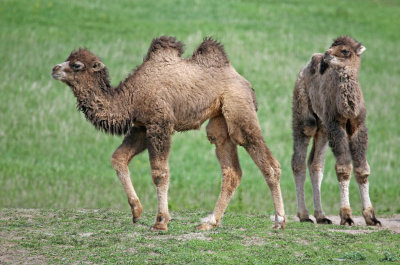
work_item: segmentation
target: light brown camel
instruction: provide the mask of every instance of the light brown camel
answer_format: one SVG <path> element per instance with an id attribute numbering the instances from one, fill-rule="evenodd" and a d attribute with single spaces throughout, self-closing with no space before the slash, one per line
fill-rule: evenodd
<path id="1" fill-rule="evenodd" d="M 235 190 L 240 183 L 242 174 L 239 163 L 236 145 L 243 146 L 260 169 L 271 191 L 275 209 L 275 228 L 284 228 L 285 224 L 284 210 L 280 187 L 280 163 L 272 156 L 263 139 L 257 117 L 255 96 L 249 82 L 236 72 L 229 62 L 222 45 L 209 38 L 205 39 L 189 59 L 182 59 L 183 44 L 171 37 L 163 36 L 153 40 L 144 61 L 135 71 L 116 87 L 111 87 L 107 70 L 99 58 L 86 49 L 82 49 L 72 52 L 65 62 L 57 65 L 53 69 L 52 76 L 70 86 L 77 100 L 77 106 L 95 127 L 106 132 L 119 135 L 126 134 L 125 139 L 112 156 L 111 162 L 126 192 L 133 216 L 133 222 L 137 221 L 142 211 L 142 206 L 131 182 L 128 165 L 132 158 L 147 148 L 149 153 L 152 179 L 156 187 L 158 199 L 158 213 L 152 230 L 167 230 L 167 225 L 170 218 L 168 210 L 167 196 L 169 183 L 169 170 L 168 159 L 171 143 L 171 135 L 176 131 L 183 131 L 200 128 L 203 122 L 210 120 L 206 129 L 208 138 L 216 147 L 216 152 L 221 168 L 223 177 L 221 191 L 213 213 L 197 228 L 207 230 L 217 226 Z"/>
<path id="2" fill-rule="evenodd" d="M 331 148 L 336 159 L 335 171 L 339 182 L 341 198 L 340 203 L 340 210 L 341 224 L 353 225 L 352 214 L 349 201 L 349 184 L 353 161 L 354 174 L 358 184 L 362 202 L 363 214 L 367 225 L 378 225 L 382 224 L 376 218 L 369 196 L 369 188 L 368 177 L 370 173 L 370 168 L 367 162 L 366 155 L 368 140 L 367 128 L 365 124 L 366 116 L 366 109 L 360 85 L 358 79 L 361 62 L 361 54 L 365 51 L 365 47 L 350 37 L 344 37 L 338 37 L 324 54 L 314 54 L 308 64 L 300 73 L 296 82 L 293 97 L 293 123 L 294 153 L 292 159 L 292 165 L 296 186 L 298 209 L 298 216 L 301 221 L 308 221 L 312 222 L 305 204 L 304 186 L 306 171 L 306 163 L 307 147 L 311 137 L 313 140 L 313 145 L 309 156 L 308 165 L 311 177 L 314 203 L 314 213 L 317 223 L 328 224 L 332 223 L 325 215 L 322 209 L 320 188 L 323 175 L 324 159 L 328 144 Z"/>

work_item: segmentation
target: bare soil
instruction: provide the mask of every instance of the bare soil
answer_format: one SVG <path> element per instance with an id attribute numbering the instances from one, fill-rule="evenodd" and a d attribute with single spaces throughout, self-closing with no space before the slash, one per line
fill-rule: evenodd
<path id="1" fill-rule="evenodd" d="M 387 229 L 392 231 L 396 233 L 400 233 L 400 215 L 398 214 L 396 215 L 381 217 L 377 216 L 377 219 L 382 222 L 382 227 L 376 226 L 368 226 L 366 225 L 363 217 L 361 216 L 353 216 L 354 224 L 355 227 L 364 227 L 367 229 L 363 230 L 349 230 L 333 229 L 330 231 L 335 231 L 349 233 L 353 234 L 370 233 L 380 229 Z M 340 225 L 340 217 L 338 216 L 327 216 L 327 218 L 331 220 L 335 225 Z M 293 217 L 288 220 L 290 221 L 298 221 L 297 217 L 293 216 Z M 313 216 L 310 216 L 311 219 L 316 223 L 316 222 Z"/>

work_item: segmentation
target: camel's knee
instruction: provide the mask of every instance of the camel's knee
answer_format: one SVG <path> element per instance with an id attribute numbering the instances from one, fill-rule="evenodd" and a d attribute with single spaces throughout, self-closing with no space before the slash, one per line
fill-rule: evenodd
<path id="1" fill-rule="evenodd" d="M 324 165 L 321 163 L 313 162 L 309 162 L 308 164 L 308 168 L 310 172 L 318 172 L 323 171 Z"/>
<path id="2" fill-rule="evenodd" d="M 267 169 L 268 172 L 265 172 L 264 176 L 267 183 L 269 187 L 271 187 L 276 186 L 280 184 L 280 180 L 281 172 L 280 166 L 278 167 L 270 167 L 268 171 Z"/>
<path id="3" fill-rule="evenodd" d="M 152 169 L 151 172 L 153 183 L 157 186 L 167 184 L 169 180 L 169 174 L 168 169 Z"/>
<path id="4" fill-rule="evenodd" d="M 291 163 L 291 167 L 294 174 L 295 175 L 299 175 L 297 174 L 304 173 L 306 170 L 306 165 L 304 160 L 306 159 L 300 157 L 296 155 L 293 155 L 292 158 Z"/>
<path id="5" fill-rule="evenodd" d="M 337 176 L 339 182 L 346 181 L 348 181 L 350 178 L 352 167 L 352 165 L 350 164 L 336 164 L 335 167 L 336 172 Z"/>
<path id="6" fill-rule="evenodd" d="M 370 174 L 370 168 L 367 162 L 365 165 L 366 166 L 355 168 L 354 169 L 354 173 L 356 180 L 358 184 L 364 184 L 368 182 L 368 177 Z"/>

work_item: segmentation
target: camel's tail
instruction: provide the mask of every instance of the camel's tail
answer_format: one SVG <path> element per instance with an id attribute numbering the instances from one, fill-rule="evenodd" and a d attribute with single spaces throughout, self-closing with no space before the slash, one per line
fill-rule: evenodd
<path id="1" fill-rule="evenodd" d="M 208 67 L 220 67 L 225 66 L 229 64 L 229 60 L 225 52 L 223 45 L 209 37 L 206 37 L 200 45 L 195 51 L 192 56 L 192 59 L 198 63 L 204 65 Z"/>
<path id="2" fill-rule="evenodd" d="M 145 58 L 143 59 L 146 61 L 155 58 L 162 58 L 174 56 L 180 58 L 184 51 L 183 47 L 184 45 L 181 41 L 177 41 L 175 37 L 165 36 L 161 36 L 161 37 L 153 39 L 147 54 Z"/>

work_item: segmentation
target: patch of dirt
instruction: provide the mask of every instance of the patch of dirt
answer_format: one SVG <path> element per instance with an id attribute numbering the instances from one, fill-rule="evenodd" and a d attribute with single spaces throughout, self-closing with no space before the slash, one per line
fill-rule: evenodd
<path id="1" fill-rule="evenodd" d="M 78 235 L 82 237 L 89 237 L 95 233 L 88 232 L 86 233 L 79 233 Z"/>
<path id="2" fill-rule="evenodd" d="M 249 237 L 244 240 L 244 245 L 247 246 L 260 246 L 265 244 L 265 240 L 263 238 L 255 236 L 251 237 Z"/>
<path id="3" fill-rule="evenodd" d="M 47 264 L 46 260 L 44 256 L 37 255 L 33 255 L 27 250 L 23 248 L 16 248 L 16 245 L 12 244 L 5 244 L 0 247 L 0 264 Z"/>
<path id="4" fill-rule="evenodd" d="M 16 243 L 11 241 L 19 240 L 23 240 L 23 237 L 19 236 L 15 231 L 1 231 L 0 234 L 1 241 L 0 248 L 0 264 L 47 264 L 46 260 L 44 256 L 32 254 L 28 249 L 22 248 Z"/>
<path id="5" fill-rule="evenodd" d="M 329 231 L 349 233 L 352 234 L 364 234 L 373 232 L 378 231 L 383 229 L 387 229 L 395 233 L 400 233 L 400 215 L 398 214 L 387 217 L 383 217 L 377 216 L 377 219 L 382 223 L 382 227 L 376 226 L 367 226 L 363 217 L 361 216 L 353 216 L 354 224 L 355 227 L 365 227 L 369 229 L 351 230 L 343 229 L 330 229 Z M 331 220 L 334 225 L 340 225 L 340 216 L 327 216 L 327 218 Z M 298 217 L 294 217 L 288 219 L 293 221 L 298 222 Z M 310 219 L 312 219 L 316 224 L 315 218 L 310 215 Z M 274 217 L 272 215 L 271 220 L 274 220 Z"/>
<path id="6" fill-rule="evenodd" d="M 387 229 L 392 231 L 396 233 L 400 233 L 400 215 L 394 215 L 390 217 L 381 217 L 377 216 L 377 219 L 382 223 L 382 227 L 376 226 L 367 226 L 363 217 L 361 216 L 353 216 L 353 221 L 354 219 L 355 226 L 359 227 L 359 226 L 371 228 L 368 230 L 347 230 L 347 232 L 355 232 L 360 231 L 360 233 L 368 233 L 382 229 Z M 328 216 L 329 219 L 335 224 L 340 224 L 340 217 L 338 216 Z"/>
<path id="7" fill-rule="evenodd" d="M 210 241 L 211 239 L 212 238 L 208 237 L 202 233 L 198 232 L 197 233 L 193 232 L 193 233 L 184 234 L 180 235 L 159 235 L 158 234 L 157 239 L 165 240 L 174 239 L 182 241 L 199 240 L 205 240 Z M 152 237 L 153 239 L 153 236 Z"/>
<path id="8" fill-rule="evenodd" d="M 375 228 L 374 230 L 348 230 L 334 229 L 330 229 L 326 231 L 333 232 L 340 232 L 348 234 L 368 234 L 372 232 L 376 232 Z"/>

